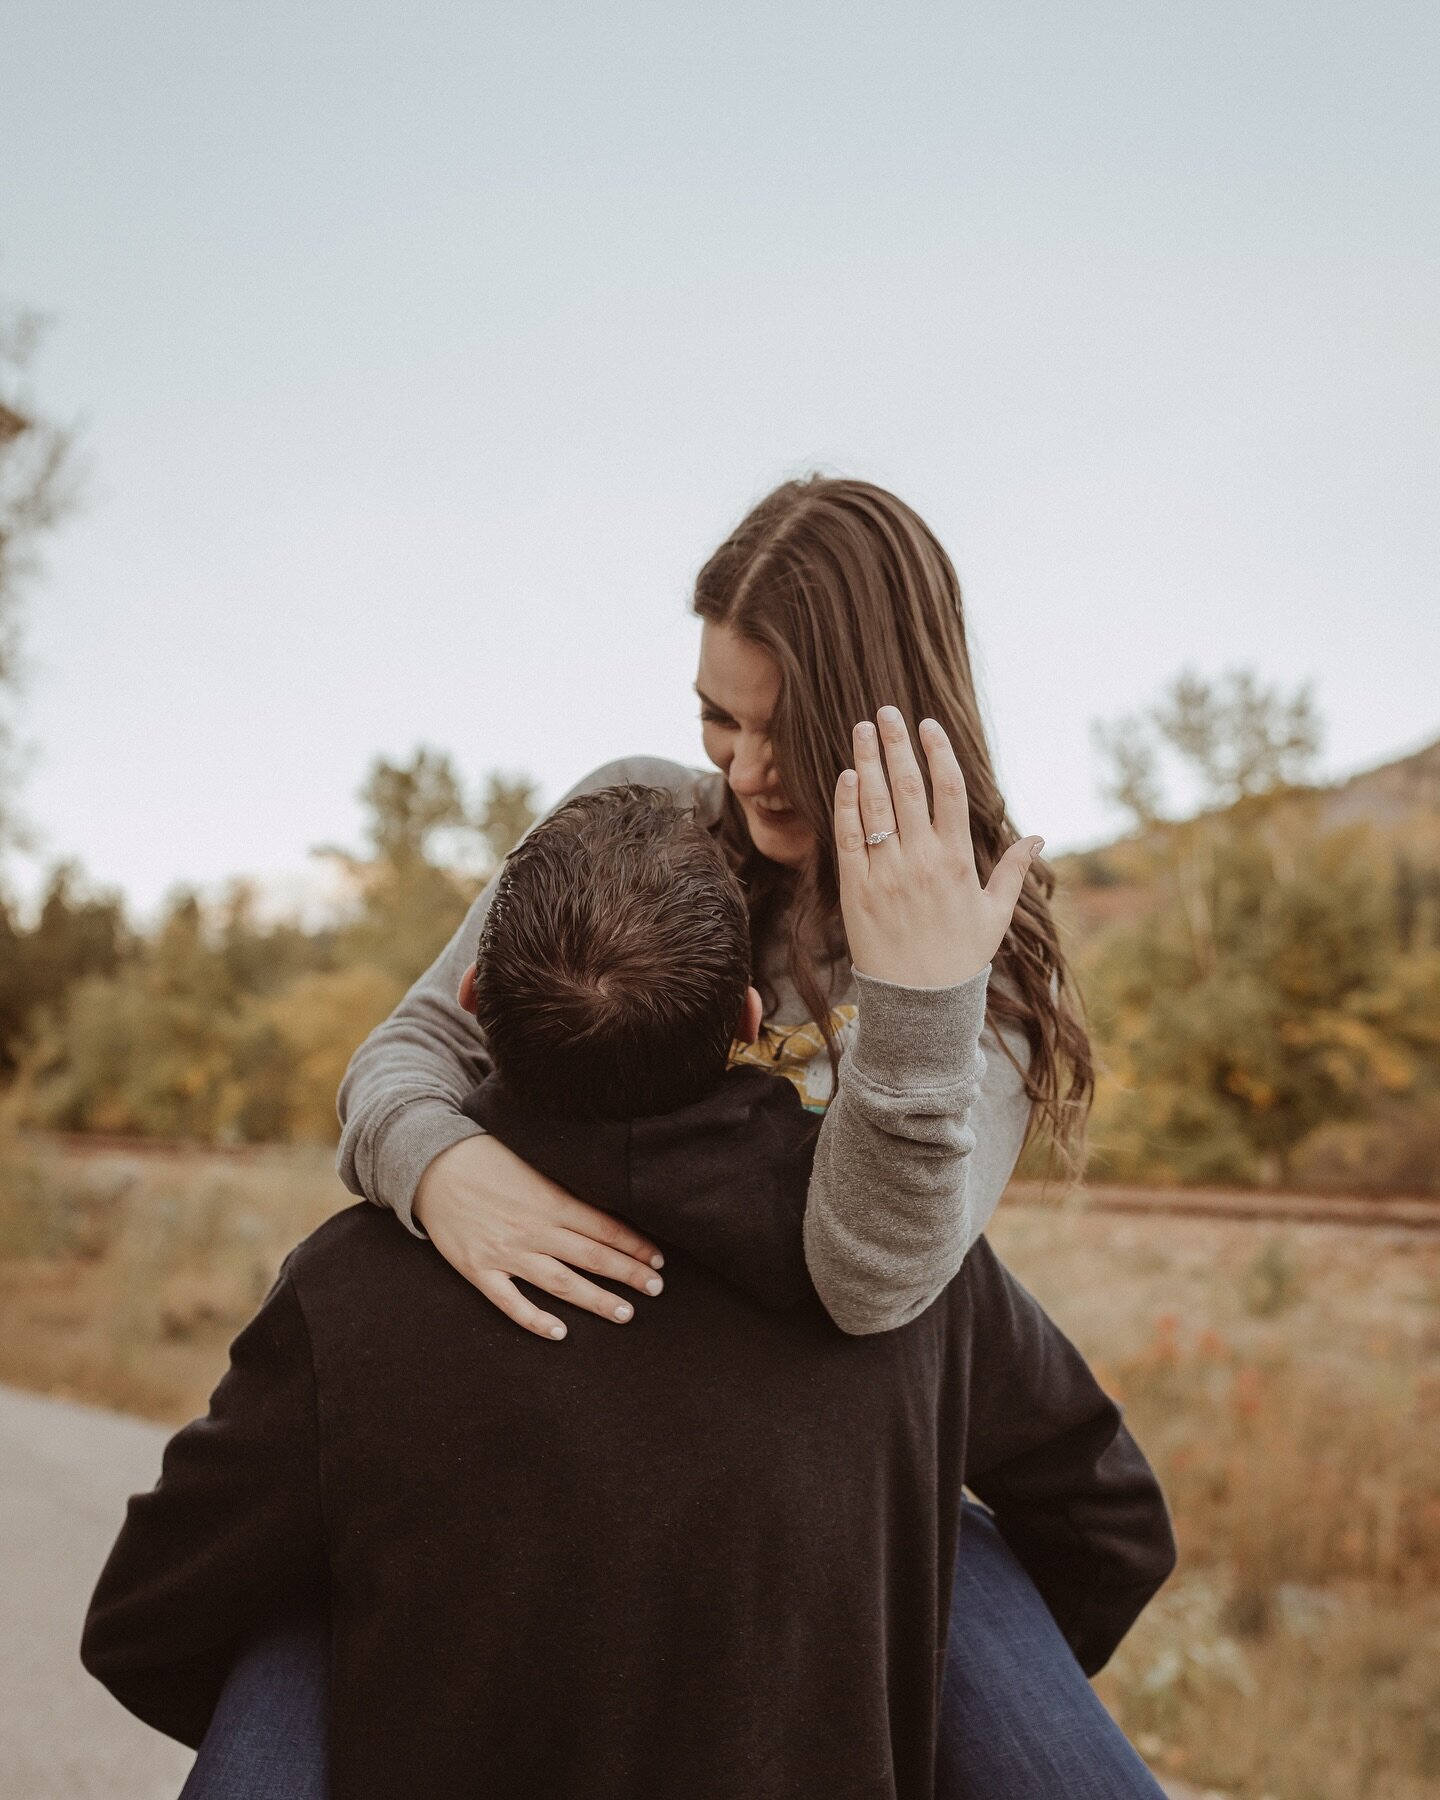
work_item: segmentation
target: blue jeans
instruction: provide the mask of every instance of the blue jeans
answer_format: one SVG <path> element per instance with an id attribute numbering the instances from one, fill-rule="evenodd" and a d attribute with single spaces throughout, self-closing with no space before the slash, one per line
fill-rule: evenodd
<path id="1" fill-rule="evenodd" d="M 316 1618 L 290 1623 L 262 1637 L 235 1664 L 179 1800 L 328 1800 L 327 1692 L 329 1655 L 328 1622 Z"/>
<path id="2" fill-rule="evenodd" d="M 937 1769 L 936 1800 L 1164 1800 L 1164 1794 L 1095 1694 L 1039 1595 L 983 1509 L 967 1501 L 954 1586 Z M 328 1800 L 324 1697 L 329 1644 L 319 1623 L 290 1626 L 254 1645 L 232 1673 L 180 1800 Z"/>
<path id="3" fill-rule="evenodd" d="M 953 1591 L 937 1760 L 936 1800 L 1165 1800 L 1160 1787 L 1097 1696 L 1039 1594 L 984 1509 L 966 1501 Z"/>

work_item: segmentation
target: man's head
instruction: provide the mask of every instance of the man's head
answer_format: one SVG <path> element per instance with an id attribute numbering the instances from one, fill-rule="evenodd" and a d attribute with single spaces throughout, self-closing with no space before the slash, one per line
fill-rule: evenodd
<path id="1" fill-rule="evenodd" d="M 666 1112 L 700 1097 L 724 1073 L 732 1037 L 754 1038 L 759 1028 L 760 997 L 749 987 L 750 937 L 745 896 L 717 841 L 661 789 L 624 784 L 574 798 L 531 830 L 506 860 L 483 927 L 475 965 L 461 986 L 460 1001 L 478 1017 L 502 1086 L 528 1109 L 556 1118 L 621 1118 Z"/>

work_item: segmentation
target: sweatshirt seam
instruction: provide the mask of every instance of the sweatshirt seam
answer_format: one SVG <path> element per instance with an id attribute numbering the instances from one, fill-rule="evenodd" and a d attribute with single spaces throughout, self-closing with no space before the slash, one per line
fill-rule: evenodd
<path id="1" fill-rule="evenodd" d="M 971 1087 L 979 1089 L 983 1072 L 966 1071 L 943 1080 L 925 1083 L 907 1081 L 903 1086 L 896 1086 L 872 1073 L 861 1063 L 851 1058 L 850 1074 L 887 1098 L 905 1100 L 920 1095 L 948 1096 L 956 1090 Z"/>
<path id="2" fill-rule="evenodd" d="M 377 1105 L 376 1113 L 362 1125 L 357 1122 L 356 1142 L 354 1148 L 353 1165 L 362 1195 L 380 1205 L 390 1205 L 387 1201 L 378 1198 L 373 1190 L 379 1188 L 376 1179 L 383 1138 L 394 1120 L 406 1107 L 418 1101 L 441 1097 L 421 1094 L 401 1094 L 382 1107 Z"/>
<path id="3" fill-rule="evenodd" d="M 364 1197 L 382 1207 L 397 1213 L 402 1210 L 390 1200 L 381 1196 L 381 1189 L 391 1185 L 383 1179 L 380 1165 L 384 1152 L 384 1139 L 409 1108 L 421 1105 L 433 1105 L 443 1108 L 447 1119 L 458 1121 L 466 1127 L 466 1135 L 486 1135 L 484 1128 L 469 1118 L 458 1102 L 438 1093 L 427 1092 L 408 1095 L 392 1103 L 382 1117 L 375 1123 L 369 1157 L 371 1184 L 375 1192 L 364 1189 Z M 419 1174 L 405 1199 L 404 1212 L 411 1213 L 420 1178 Z M 452 1138 L 449 1143 L 436 1150 L 426 1163 L 425 1167 L 446 1148 L 461 1140 Z"/>
<path id="4" fill-rule="evenodd" d="M 377 1145 L 397 1116 L 411 1106 L 429 1104 L 442 1106 L 457 1118 L 466 1119 L 460 1103 L 449 1095 L 431 1091 L 406 1094 L 391 1103 L 373 1124 L 371 1134 Z"/>

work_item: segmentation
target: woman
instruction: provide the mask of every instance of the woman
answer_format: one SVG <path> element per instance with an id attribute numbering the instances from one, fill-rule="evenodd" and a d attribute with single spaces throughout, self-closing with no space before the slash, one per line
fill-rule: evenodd
<path id="1" fill-rule="evenodd" d="M 948 1282 L 994 1210 L 1027 1134 L 1043 1124 L 1063 1154 L 1077 1150 L 1092 1084 L 1089 1050 L 1048 905 L 1054 880 L 1013 832 L 995 781 L 971 676 L 958 583 L 944 551 L 918 516 L 894 496 L 864 482 L 815 478 L 785 484 L 759 504 L 700 572 L 693 607 L 703 622 L 698 689 L 710 775 L 643 758 L 597 770 L 572 793 L 628 778 L 668 785 L 716 829 L 749 897 L 755 975 L 768 1019 L 756 1054 L 823 1113 L 805 1222 L 807 1263 L 822 1301 L 843 1331 L 890 1330 L 925 1309 Z M 655 1297 L 663 1284 L 657 1247 L 549 1183 L 455 1110 L 487 1066 L 481 1040 L 453 997 L 475 950 L 488 887 L 444 953 L 354 1057 L 341 1090 L 341 1173 L 352 1190 L 391 1208 L 520 1326 L 561 1339 L 565 1321 L 515 1283 L 625 1324 L 634 1306 L 587 1277 L 598 1274 Z M 937 1794 L 987 1800 L 1160 1794 L 1094 1695 L 1039 1597 L 979 1507 L 969 1507 L 957 1571 Z M 291 1794 L 323 1794 L 314 1677 L 321 1642 L 300 1627 L 240 1664 L 186 1794 L 216 1800 L 237 1735 L 264 1717 L 291 1747 Z M 968 808 L 970 850 L 951 865 L 927 865 L 902 824 L 930 806 L 905 722 L 927 717 L 921 742 L 953 744 L 965 782 L 934 805 Z M 837 824 L 859 801 L 862 829 L 836 858 Z M 253 1771 L 257 1750 L 248 1736 L 238 1758 Z"/>

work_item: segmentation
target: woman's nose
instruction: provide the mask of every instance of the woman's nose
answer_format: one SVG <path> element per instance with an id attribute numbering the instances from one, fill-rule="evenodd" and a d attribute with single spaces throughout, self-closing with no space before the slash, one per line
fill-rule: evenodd
<path id="1" fill-rule="evenodd" d="M 743 797 L 756 797 L 774 786 L 773 765 L 768 745 L 742 745 L 737 747 L 729 769 L 728 776 L 731 788 Z"/>

